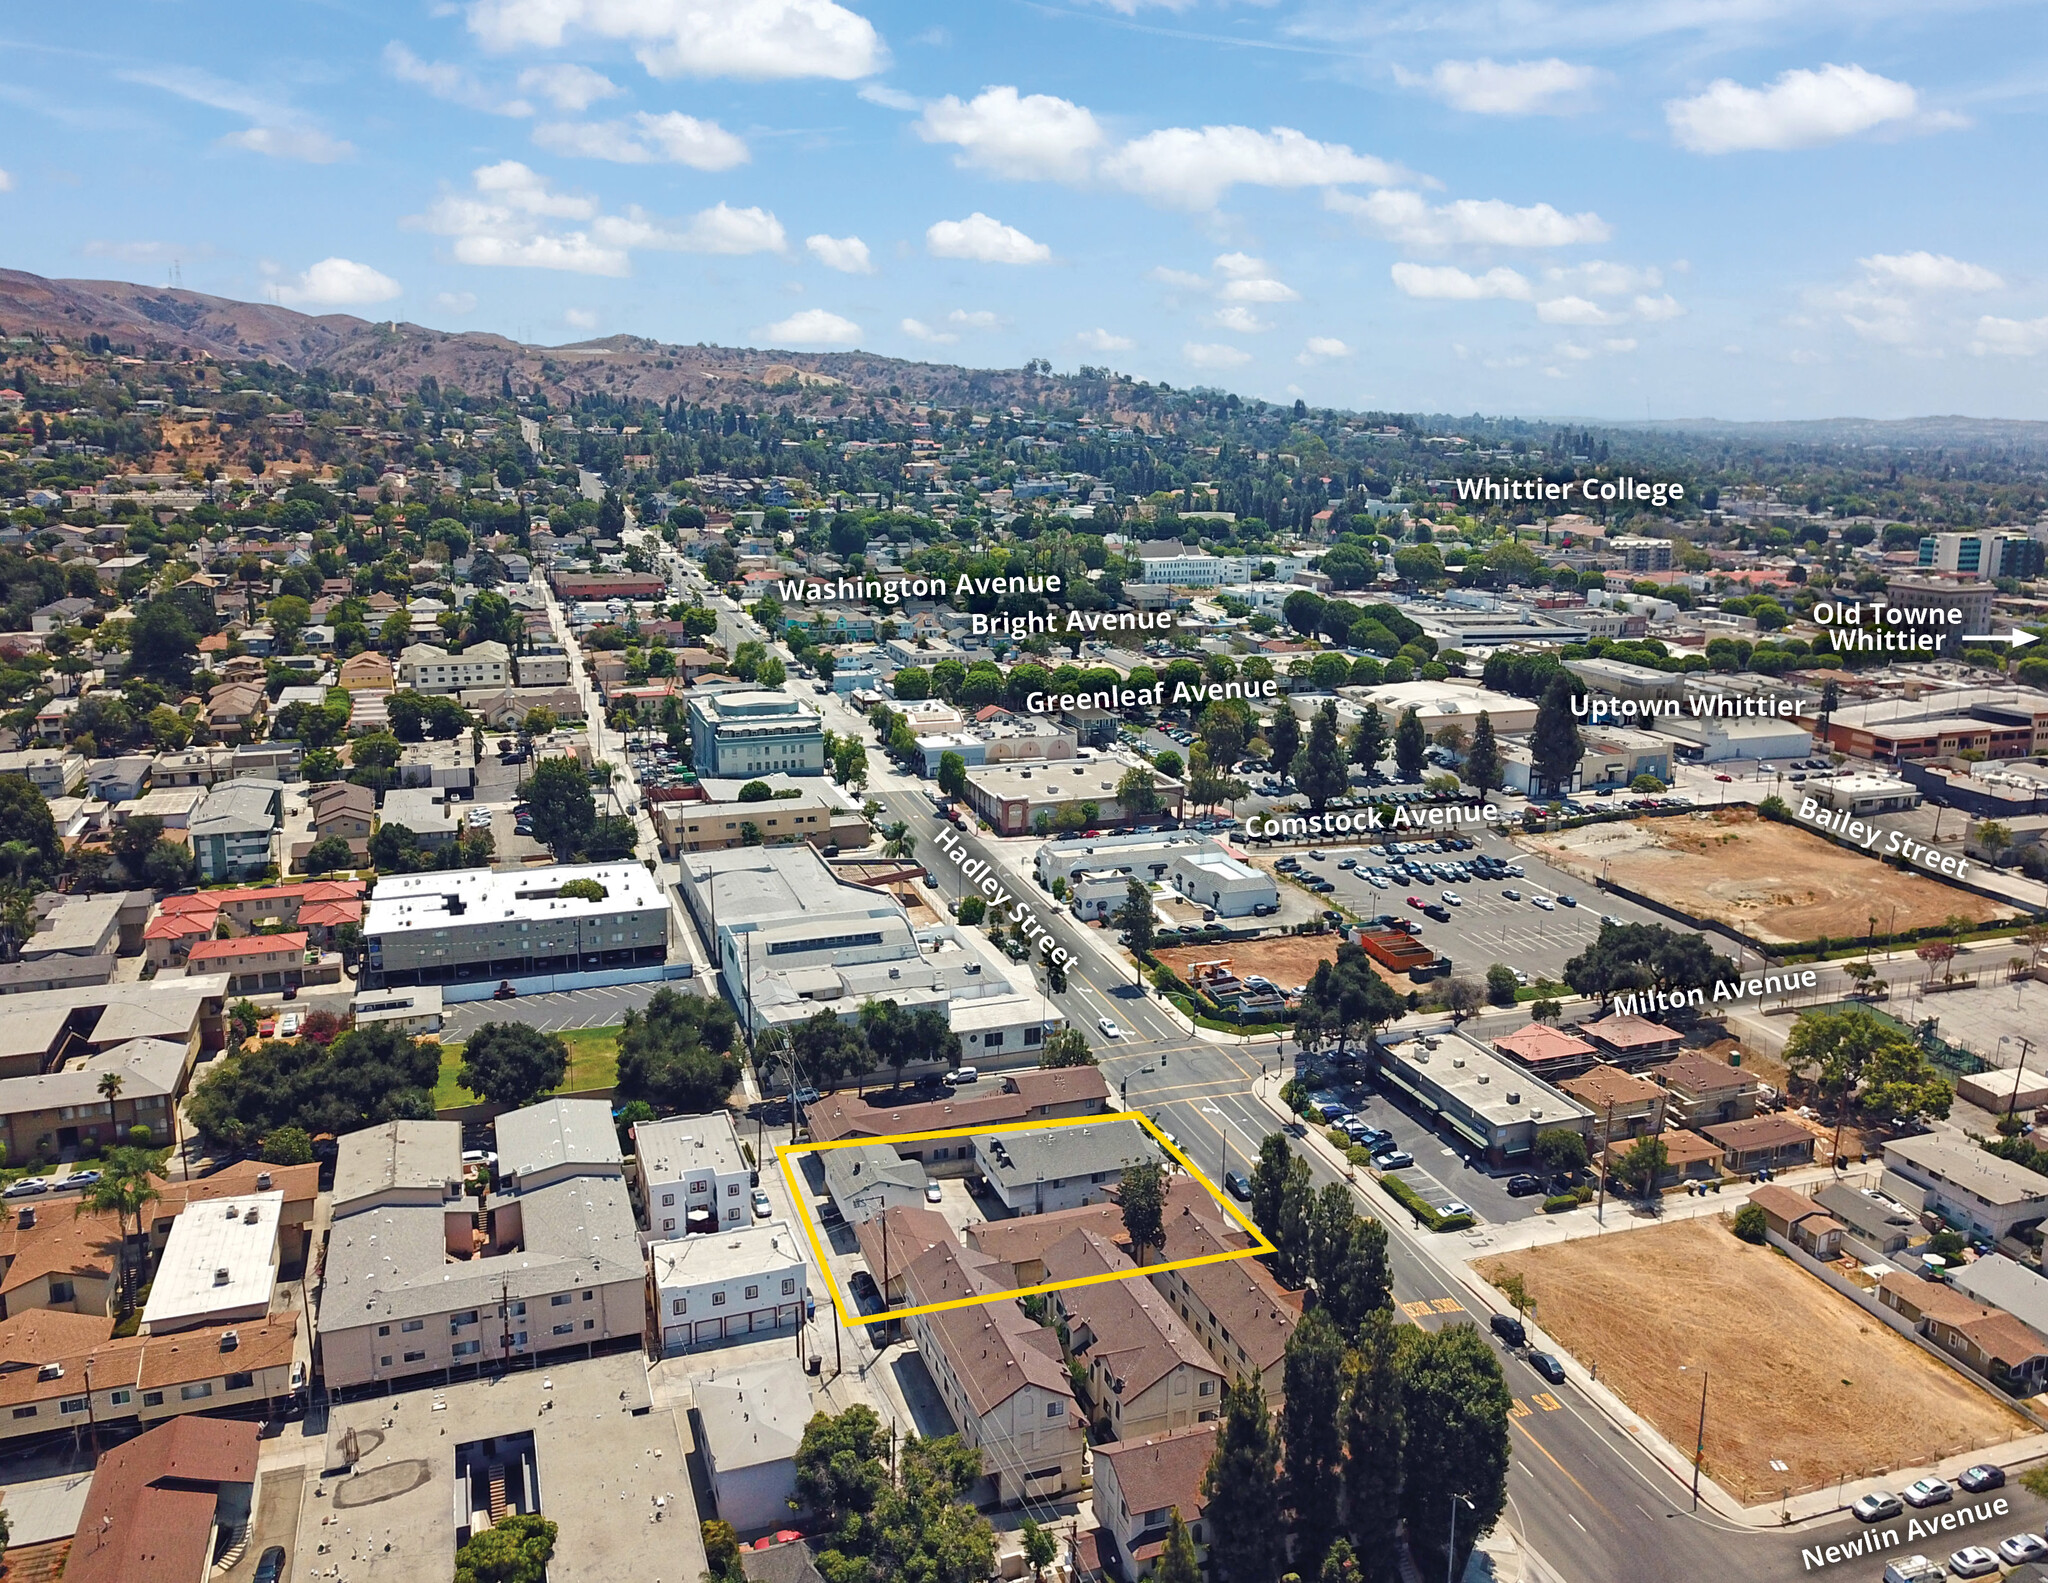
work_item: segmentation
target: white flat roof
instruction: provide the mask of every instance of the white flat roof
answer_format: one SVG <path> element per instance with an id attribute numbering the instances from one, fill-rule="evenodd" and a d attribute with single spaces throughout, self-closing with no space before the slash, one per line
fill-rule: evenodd
<path id="1" fill-rule="evenodd" d="M 149 1328 L 195 1321 L 214 1312 L 268 1304 L 274 1284 L 276 1249 L 284 1192 L 273 1190 L 192 1205 L 174 1219 L 141 1320 Z"/>
<path id="2" fill-rule="evenodd" d="M 652 1244 L 648 1249 L 657 1288 L 703 1286 L 751 1274 L 764 1275 L 779 1273 L 805 1264 L 799 1243 L 786 1222 L 774 1221 L 735 1231 L 701 1234 Z"/>
<path id="3" fill-rule="evenodd" d="M 691 1169 L 708 1169 L 728 1177 L 749 1172 L 730 1112 L 720 1111 L 712 1114 L 674 1117 L 638 1123 L 633 1134 L 643 1183 L 678 1181 Z"/>
<path id="4" fill-rule="evenodd" d="M 578 915 L 599 916 L 642 910 L 666 911 L 666 905 L 652 875 L 638 861 L 605 864 L 565 865 L 522 871 L 474 869 L 380 877 L 365 911 L 364 934 L 396 934 L 419 929 L 445 929 L 513 919 L 538 920 Z M 562 884 L 579 879 L 595 880 L 607 890 L 604 901 L 559 896 Z"/>

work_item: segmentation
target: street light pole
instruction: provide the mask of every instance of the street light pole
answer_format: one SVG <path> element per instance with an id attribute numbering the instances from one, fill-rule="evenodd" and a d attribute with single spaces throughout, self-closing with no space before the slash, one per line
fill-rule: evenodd
<path id="1" fill-rule="evenodd" d="M 1699 1490 L 1703 1457 L 1709 1371 L 1702 1365 L 1702 1388 L 1696 1441 L 1692 1485 L 1692 1508 L 1696 1513 L 1699 1503 Z M 1689 1366 L 1681 1366 L 1682 1373 Z"/>
<path id="2" fill-rule="evenodd" d="M 1454 1583 L 1455 1565 L 1455 1536 L 1457 1507 L 1461 1503 L 1476 1514 L 1476 1508 L 1470 1500 L 1463 1495 L 1453 1494 L 1450 1503 L 1450 1534 L 1447 1551 L 1446 1583 Z"/>

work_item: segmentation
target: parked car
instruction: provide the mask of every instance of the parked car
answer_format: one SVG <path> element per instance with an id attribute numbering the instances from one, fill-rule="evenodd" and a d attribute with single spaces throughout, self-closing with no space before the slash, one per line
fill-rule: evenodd
<path id="1" fill-rule="evenodd" d="M 1554 903 L 1550 897 L 1543 895 L 1531 896 L 1531 904 L 1541 910 L 1554 911 Z"/>
<path id="2" fill-rule="evenodd" d="M 1953 1553 L 1947 1558 L 1947 1568 L 1951 1576 L 1961 1578 L 1973 1578 L 1993 1575 L 2001 1570 L 1999 1555 L 1984 1546 L 1970 1546 Z M 2023 1536 L 2037 1544 L 2044 1543 L 2031 1534 Z M 2048 1544 L 2043 1544 L 2043 1549 L 2048 1549 Z"/>
<path id="3" fill-rule="evenodd" d="M 1448 1217 L 1458 1215 L 1472 1216 L 1472 1212 L 1469 1206 L 1460 1201 L 1453 1200 L 1441 1206 L 1438 1210 L 1439 1216 Z"/>
<path id="4" fill-rule="evenodd" d="M 1567 894 L 1559 894 L 1556 899 L 1558 905 L 1569 908 L 1576 908 L 1579 904 L 1574 896 Z"/>
<path id="5" fill-rule="evenodd" d="M 2019 1565 L 2048 1556 L 2048 1541 L 2030 1532 L 2022 1532 L 2001 1541 L 1997 1548 L 1998 1556 L 2009 1564 Z"/>
<path id="6" fill-rule="evenodd" d="M 1918 1509 L 1948 1502 L 1953 1498 L 1953 1488 L 1943 1479 L 1931 1476 L 1914 1481 L 1900 1493 L 1904 1501 Z"/>
<path id="7" fill-rule="evenodd" d="M 1506 888 L 1501 893 L 1503 898 L 1517 903 L 1523 899 L 1520 891 L 1512 888 Z"/>
<path id="8" fill-rule="evenodd" d="M 1232 1171 L 1226 1173 L 1225 1182 L 1227 1191 L 1241 1202 L 1249 1202 L 1251 1195 L 1249 1180 L 1240 1172 Z"/>
<path id="9" fill-rule="evenodd" d="M 102 1173 L 96 1170 L 74 1171 L 66 1175 L 57 1185 L 60 1190 L 82 1190 L 95 1184 L 101 1179 Z"/>
<path id="10" fill-rule="evenodd" d="M 1535 1175 L 1521 1174 L 1510 1178 L 1507 1184 L 1507 1190 L 1510 1196 L 1518 1197 L 1534 1195 L 1543 1192 L 1543 1184 Z"/>
<path id="11" fill-rule="evenodd" d="M 1858 1499 L 1852 1506 L 1852 1514 L 1857 1520 L 1867 1524 L 1896 1517 L 1903 1513 L 1903 1505 L 1898 1496 L 1886 1491 L 1873 1491 Z"/>
<path id="12" fill-rule="evenodd" d="M 493 993 L 493 1000 L 506 1000 L 518 997 L 519 991 L 509 980 L 501 980 L 500 984 Z"/>
<path id="13" fill-rule="evenodd" d="M 766 1219 L 772 1217 L 773 1209 L 768 1193 L 764 1189 L 757 1187 L 752 1191 L 751 1198 L 753 1212 L 755 1219 Z"/>
<path id="14" fill-rule="evenodd" d="M 2007 1482 L 2004 1468 L 1994 1464 L 1978 1464 L 1967 1469 L 1958 1476 L 1957 1482 L 1964 1490 L 1974 1493 L 2002 1487 Z"/>
<path id="15" fill-rule="evenodd" d="M 1495 1314 L 1490 1317 L 1490 1329 L 1508 1347 L 1521 1347 L 1527 1344 L 1526 1326 L 1518 1316 L 1507 1314 Z"/>
<path id="16" fill-rule="evenodd" d="M 19 1178 L 5 1189 L 4 1196 L 10 1198 L 32 1196 L 49 1193 L 51 1184 L 47 1179 L 33 1176 Z"/>
<path id="17" fill-rule="evenodd" d="M 1551 1384 L 1561 1384 L 1565 1382 L 1566 1376 L 1562 1365 L 1558 1359 L 1550 1353 L 1537 1351 L 1528 1354 L 1528 1362 Z"/>
<path id="18" fill-rule="evenodd" d="M 978 1082 L 978 1070 L 972 1066 L 964 1066 L 944 1074 L 942 1081 L 947 1087 L 955 1087 L 972 1085 Z"/>
<path id="19" fill-rule="evenodd" d="M 281 1546 L 271 1546 L 263 1552 L 253 1576 L 253 1583 L 278 1583 L 285 1565 L 285 1552 Z"/>
<path id="20" fill-rule="evenodd" d="M 1404 1150 L 1395 1149 L 1382 1152 L 1371 1157 L 1373 1166 L 1383 1172 L 1411 1167 L 1415 1163 L 1412 1154 Z"/>

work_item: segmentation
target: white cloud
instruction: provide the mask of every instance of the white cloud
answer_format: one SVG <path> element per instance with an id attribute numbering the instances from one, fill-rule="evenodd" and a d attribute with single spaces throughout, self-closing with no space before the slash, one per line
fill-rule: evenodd
<path id="1" fill-rule="evenodd" d="M 779 344 L 799 345 L 810 344 L 835 345 L 853 345 L 861 335 L 860 327 L 846 318 L 821 309 L 806 309 L 768 326 L 763 333 L 768 339 Z"/>
<path id="2" fill-rule="evenodd" d="M 1602 344 L 1604 349 L 1612 353 L 1622 354 L 1636 351 L 1639 342 L 1633 337 L 1607 338 Z"/>
<path id="3" fill-rule="evenodd" d="M 985 330 L 997 327 L 1001 321 L 995 312 L 987 310 L 970 310 L 954 309 L 948 315 L 948 323 L 972 330 Z"/>
<path id="4" fill-rule="evenodd" d="M 824 266 L 837 271 L 852 274 L 872 274 L 874 269 L 867 244 L 857 236 L 837 238 L 821 233 L 809 236 L 804 246 Z"/>
<path id="5" fill-rule="evenodd" d="M 1231 279 L 1240 279 L 1266 276 L 1269 271 L 1265 261 L 1240 251 L 1218 255 L 1212 262 L 1212 268 L 1219 274 Z"/>
<path id="6" fill-rule="evenodd" d="M 335 163 L 351 158 L 355 151 L 349 142 L 332 138 L 320 129 L 305 125 L 288 126 L 258 126 L 227 135 L 220 140 L 222 144 L 271 157 L 317 164 Z"/>
<path id="7" fill-rule="evenodd" d="M 404 223 L 451 239 L 456 260 L 478 266 L 543 268 L 595 275 L 622 276 L 629 273 L 631 247 L 718 252 L 780 251 L 784 244 L 780 225 L 761 209 L 731 210 L 723 203 L 698 215 L 681 231 L 666 230 L 636 208 L 614 217 L 602 214 L 596 200 L 555 190 L 547 179 L 518 161 L 507 160 L 473 170 L 473 193 L 446 193 L 423 214 Z"/>
<path id="8" fill-rule="evenodd" d="M 1638 295 L 1633 300 L 1633 308 L 1637 317 L 1647 322 L 1662 322 L 1682 316 L 1686 310 L 1672 296 L 1667 294 L 1657 297 Z"/>
<path id="9" fill-rule="evenodd" d="M 1240 306 L 1222 308 L 1207 321 L 1219 328 L 1240 333 L 1259 333 L 1270 331 L 1274 326 L 1272 322 L 1260 319 L 1251 309 Z"/>
<path id="10" fill-rule="evenodd" d="M 725 255 L 743 255 L 766 252 L 783 253 L 787 247 L 785 231 L 774 214 L 758 207 L 739 209 L 722 202 L 695 214 L 678 229 L 653 219 L 635 205 L 616 216 L 598 216 L 592 228 L 600 241 L 626 247 Z"/>
<path id="11" fill-rule="evenodd" d="M 191 252 L 176 245 L 153 241 L 118 242 L 105 240 L 89 240 L 80 247 L 84 256 L 113 258 L 130 263 L 155 263 L 177 258 L 191 256 Z"/>
<path id="12" fill-rule="evenodd" d="M 1077 345 L 1084 349 L 1103 353 L 1133 350 L 1136 344 L 1132 339 L 1100 328 L 1079 332 L 1074 338 Z"/>
<path id="13" fill-rule="evenodd" d="M 1299 300 L 1299 294 L 1295 289 L 1276 279 L 1268 278 L 1233 279 L 1220 288 L 1219 295 L 1223 300 L 1233 302 L 1279 303 Z"/>
<path id="14" fill-rule="evenodd" d="M 1575 100 L 1595 84 L 1600 74 L 1592 67 L 1576 65 L 1554 57 L 1541 60 L 1502 63 L 1487 59 L 1441 61 L 1428 79 L 1436 95 L 1455 108 L 1473 113 L 1494 115 L 1569 114 L 1580 107 Z"/>
<path id="15" fill-rule="evenodd" d="M 369 305 L 386 301 L 401 295 L 403 289 L 397 281 L 368 265 L 338 257 L 329 257 L 310 266 L 291 282 L 272 285 L 268 290 L 272 300 L 289 307 L 329 307 Z"/>
<path id="16" fill-rule="evenodd" d="M 1155 283 L 1179 289 L 1199 289 L 1207 287 L 1207 281 L 1198 274 L 1160 266 L 1149 271 L 1146 278 Z"/>
<path id="17" fill-rule="evenodd" d="M 991 86 L 967 103 L 950 95 L 926 106 L 915 130 L 927 142 L 955 145 L 962 150 L 954 162 L 1015 179 L 1081 181 L 1089 175 L 1093 154 L 1105 138 L 1092 112 L 1063 98 L 1037 94 L 1020 96 L 1015 86 Z"/>
<path id="18" fill-rule="evenodd" d="M 750 161 L 750 152 L 745 142 L 713 121 L 705 121 L 674 111 L 659 115 L 641 112 L 629 120 L 586 123 L 546 123 L 534 128 L 534 142 L 557 153 L 633 164 L 662 162 L 680 164 L 707 171 L 723 170 Z"/>
<path id="19" fill-rule="evenodd" d="M 120 79 L 154 87 L 199 104 L 248 119 L 250 127 L 220 138 L 220 144 L 274 157 L 314 163 L 333 163 L 353 157 L 353 145 L 328 135 L 299 110 L 272 100 L 260 92 L 197 70 L 173 67 L 121 72 Z"/>
<path id="20" fill-rule="evenodd" d="M 758 80 L 809 77 L 853 80 L 873 74 L 884 65 L 887 55 L 876 29 L 864 18 L 831 0 L 475 0 L 466 8 L 470 28 L 486 46 L 497 49 L 556 48 L 572 33 L 628 42 L 642 65 L 655 77 L 724 76 Z"/>
<path id="21" fill-rule="evenodd" d="M 1561 342 L 1556 348 L 1557 354 L 1569 360 L 1576 361 L 1590 360 L 1596 354 L 1589 348 L 1568 342 Z"/>
<path id="22" fill-rule="evenodd" d="M 599 321 L 596 311 L 574 308 L 564 310 L 563 316 L 564 322 L 571 327 L 582 329 L 595 328 Z"/>
<path id="23" fill-rule="evenodd" d="M 467 69 L 456 64 L 424 61 L 401 42 L 393 41 L 386 46 L 383 56 L 385 67 L 398 81 L 423 88 L 434 97 L 468 108 L 494 114 L 515 117 L 531 115 L 534 107 L 523 99 L 503 97 L 483 87 Z"/>
<path id="24" fill-rule="evenodd" d="M 479 300 L 475 293 L 465 291 L 437 293 L 434 300 L 436 305 L 446 312 L 457 315 L 465 315 L 475 310 Z"/>
<path id="25" fill-rule="evenodd" d="M 868 84 L 858 90 L 858 97 L 865 101 L 900 111 L 921 111 L 924 103 L 914 95 L 879 84 Z"/>
<path id="26" fill-rule="evenodd" d="M 1544 323 L 1566 325 L 1597 325 L 1612 322 L 1612 315 L 1587 298 L 1573 294 L 1537 303 L 1537 317 Z"/>
<path id="27" fill-rule="evenodd" d="M 1404 294 L 1414 298 L 1452 300 L 1475 300 L 1489 298 L 1528 300 L 1533 296 L 1532 288 L 1524 277 L 1512 269 L 1496 267 L 1477 277 L 1453 266 L 1428 266 L 1407 262 L 1393 264 L 1390 272 L 1394 285 Z"/>
<path id="28" fill-rule="evenodd" d="M 547 98 L 560 110 L 571 113 L 580 113 L 599 100 L 624 92 L 604 74 L 573 62 L 528 68 L 520 73 L 517 83 L 522 90 L 539 94 Z"/>
<path id="29" fill-rule="evenodd" d="M 905 317 L 900 322 L 900 328 L 906 334 L 919 341 L 936 344 L 950 344 L 959 340 L 956 334 L 936 329 L 915 318 Z"/>
<path id="30" fill-rule="evenodd" d="M 1764 89 L 1749 88 L 1723 77 L 1694 98 L 1667 101 L 1664 111 L 1676 141 L 1690 151 L 1707 154 L 1760 150 L 1787 150 L 1831 143 L 1881 125 L 1912 120 L 1920 114 L 1919 95 L 1911 85 L 1874 74 L 1858 66 L 1824 65 L 1817 70 L 1789 69 Z"/>
<path id="31" fill-rule="evenodd" d="M 1989 316 L 1978 318 L 1971 350 L 1978 355 L 1997 355 L 2031 357 L 2048 350 L 2048 317 L 2025 321 Z"/>
<path id="32" fill-rule="evenodd" d="M 1347 358 L 1353 355 L 1353 348 L 1341 339 L 1324 336 L 1314 336 L 1306 339 L 1302 352 L 1295 357 L 1298 364 L 1309 365 L 1326 360 Z"/>
<path id="33" fill-rule="evenodd" d="M 1920 290 L 1982 292 L 2002 289 L 2006 284 L 1999 275 L 1989 269 L 1947 256 L 1917 251 L 1899 255 L 1875 255 L 1858 260 L 1872 279 Z"/>
<path id="34" fill-rule="evenodd" d="M 940 221 L 927 228 L 926 239 L 928 251 L 936 257 L 1015 265 L 1047 263 L 1053 255 L 1049 246 L 1035 241 L 1021 231 L 978 211 L 961 221 Z"/>
<path id="35" fill-rule="evenodd" d="M 1568 216 L 1547 203 L 1519 207 L 1500 200 L 1463 199 L 1432 208 L 1418 193 L 1403 189 L 1387 189 L 1363 195 L 1334 191 L 1325 194 L 1326 208 L 1354 216 L 1390 238 L 1412 247 L 1476 246 L 1534 248 L 1569 246 L 1607 240 L 1611 233 L 1607 223 L 1591 211 Z"/>
<path id="36" fill-rule="evenodd" d="M 1599 260 L 1592 260 L 1574 266 L 1549 268 L 1544 277 L 1550 284 L 1574 287 L 1589 296 L 1618 296 L 1662 285 L 1662 273 L 1654 267 L 1641 268 Z"/>
<path id="37" fill-rule="evenodd" d="M 11 174 L 4 169 L 0 169 L 0 193 L 13 190 L 14 180 Z"/>
<path id="38" fill-rule="evenodd" d="M 1110 180 L 1161 203 L 1195 210 L 1213 208 L 1229 188 L 1237 184 L 1282 188 L 1366 183 L 1385 187 L 1409 178 L 1399 167 L 1372 156 L 1358 154 L 1345 145 L 1319 142 L 1291 128 L 1277 127 L 1265 132 L 1242 126 L 1209 126 L 1201 128 L 1167 128 L 1128 142 L 1102 162 L 1101 170 Z"/>
<path id="39" fill-rule="evenodd" d="M 1251 360 L 1251 354 L 1239 348 L 1224 343 L 1183 343 L 1182 356 L 1190 364 L 1201 369 L 1222 369 L 1238 367 Z"/>

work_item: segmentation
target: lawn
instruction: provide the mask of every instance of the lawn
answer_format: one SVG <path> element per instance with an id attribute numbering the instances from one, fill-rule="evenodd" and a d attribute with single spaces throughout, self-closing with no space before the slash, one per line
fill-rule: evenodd
<path id="1" fill-rule="evenodd" d="M 611 1088 L 616 1084 L 618 1024 L 605 1027 L 565 1030 L 559 1034 L 569 1048 L 569 1073 L 559 1092 L 566 1094 Z M 478 1098 L 460 1085 L 457 1079 L 464 1047 L 461 1043 L 443 1044 L 439 1074 L 433 1094 L 437 1111 L 480 1103 Z"/>

